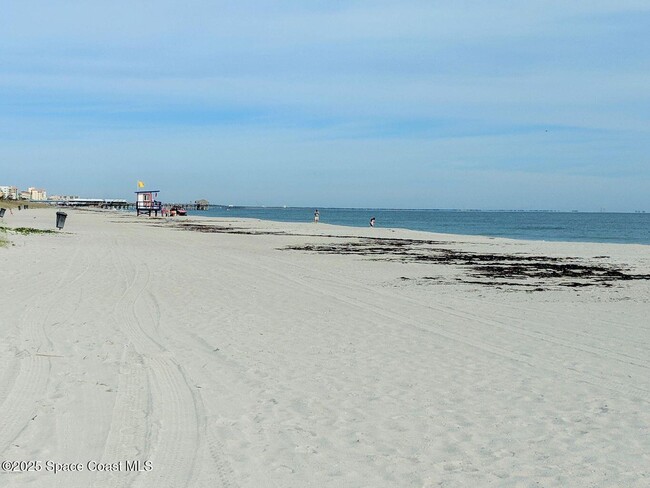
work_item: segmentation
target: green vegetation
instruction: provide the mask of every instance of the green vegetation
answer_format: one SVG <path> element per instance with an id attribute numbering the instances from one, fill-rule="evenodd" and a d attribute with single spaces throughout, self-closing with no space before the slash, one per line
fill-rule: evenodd
<path id="1" fill-rule="evenodd" d="M 45 230 L 33 228 L 23 227 L 20 227 L 12 229 L 13 232 L 23 235 L 36 234 L 47 234 L 56 233 L 56 231 L 52 230 Z"/>
<path id="2" fill-rule="evenodd" d="M 0 247 L 5 247 L 9 244 L 9 240 L 1 235 L 10 232 L 22 235 L 41 234 L 56 234 L 59 232 L 52 230 L 47 230 L 25 227 L 12 228 L 10 227 L 0 226 Z"/>
<path id="3" fill-rule="evenodd" d="M 45 234 L 58 233 L 53 230 L 47 230 L 25 227 L 12 228 L 8 227 L 0 226 L 0 231 L 4 233 L 8 231 L 23 235 L 38 234 Z"/>
<path id="4" fill-rule="evenodd" d="M 10 200 L 4 199 L 0 199 L 0 207 L 8 209 L 14 209 L 23 204 L 22 201 Z"/>
<path id="5" fill-rule="evenodd" d="M 39 208 L 46 208 L 50 207 L 49 205 L 42 203 L 26 200 L 14 200 L 4 199 L 0 198 L 0 208 L 15 209 L 19 206 L 28 205 L 30 209 Z"/>

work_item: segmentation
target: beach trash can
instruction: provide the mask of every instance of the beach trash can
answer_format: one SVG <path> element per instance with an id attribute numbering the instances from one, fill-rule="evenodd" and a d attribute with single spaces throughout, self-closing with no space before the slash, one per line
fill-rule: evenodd
<path id="1" fill-rule="evenodd" d="M 65 212 L 60 212 L 60 211 L 56 213 L 56 227 L 61 230 L 64 226 L 67 215 Z"/>
<path id="2" fill-rule="evenodd" d="M 6 210 L 5 208 L 0 208 L 0 218 L 3 218 Z"/>

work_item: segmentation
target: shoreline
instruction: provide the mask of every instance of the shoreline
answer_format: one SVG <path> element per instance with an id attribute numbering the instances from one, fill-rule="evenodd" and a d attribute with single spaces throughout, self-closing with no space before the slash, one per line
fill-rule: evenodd
<path id="1" fill-rule="evenodd" d="M 388 226 L 383 228 L 380 224 L 376 229 L 382 228 L 387 229 L 438 233 L 461 236 L 473 236 L 489 238 L 522 240 L 527 241 L 556 242 L 568 242 L 602 244 L 634 244 L 650 246 L 650 241 L 646 237 L 624 242 L 617 237 L 607 238 L 600 238 L 576 237 L 570 238 L 565 236 L 553 237 L 542 237 L 519 235 L 499 235 L 495 233 L 468 234 L 461 232 L 452 233 L 426 229 L 420 229 L 413 227 Z M 212 216 L 205 217 L 196 211 L 187 218 L 250 218 L 279 223 L 310 223 L 309 218 L 302 221 L 292 220 L 277 220 L 256 216 L 242 216 L 230 217 L 226 215 Z M 527 213 L 536 214 L 548 213 L 571 216 L 576 214 L 572 212 L 542 212 L 506 211 L 477 211 L 478 214 L 488 214 L 493 213 L 514 214 L 518 215 Z M 585 215 L 615 215 L 640 216 L 645 214 L 639 213 L 613 213 L 591 212 L 581 212 Z M 343 227 L 366 229 L 366 225 L 357 225 L 335 222 L 328 225 L 339 225 Z M 424 210 L 403 210 L 369 209 L 378 211 L 393 212 L 420 212 Z M 310 210 L 306 208 L 293 207 L 288 209 L 274 208 L 270 210 Z M 248 210 L 254 210 L 267 211 L 269 207 L 247 207 Z M 367 209 L 329 209 L 336 211 L 340 210 L 362 211 Z M 466 214 L 472 212 L 456 211 L 448 211 L 452 213 Z M 327 223 L 327 218 L 322 215 L 320 224 Z M 433 210 L 434 214 L 448 212 Z"/>
<path id="2" fill-rule="evenodd" d="M 317 224 L 310 221 L 297 222 L 266 219 L 255 217 L 244 217 L 212 216 L 196 215 L 192 214 L 184 217 L 152 217 L 150 218 L 166 219 L 179 221 L 182 219 L 195 219 L 199 220 L 208 219 L 215 219 L 216 222 L 220 219 L 240 221 L 238 220 L 244 220 L 258 221 L 275 224 L 300 225 L 308 225 L 312 224 L 320 226 L 330 225 L 336 228 L 349 229 L 354 229 L 359 231 L 368 230 L 395 232 L 419 233 L 428 234 L 438 237 L 442 237 L 458 239 L 469 239 L 474 238 L 492 240 L 512 241 L 534 243 L 542 243 L 578 245 L 584 244 L 589 245 L 606 245 L 640 246 L 649 247 L 650 243 L 626 242 L 596 241 L 580 240 L 540 239 L 517 237 L 510 237 L 480 234 L 465 234 L 447 233 L 399 227 L 383 227 L 379 226 L 372 228 L 368 226 L 359 226 L 340 224 L 327 223 L 322 221 Z M 120 214 L 136 216 L 134 212 L 126 211 L 97 209 L 75 209 L 82 211 L 116 212 Z M 633 213 L 621 213 L 627 215 L 636 215 Z M 601 212 L 592 212 L 595 214 Z M 569 214 L 571 212 L 563 212 Z"/>
<path id="3" fill-rule="evenodd" d="M 650 242 L 625 242 L 609 239 L 591 240 L 580 238 L 569 239 L 560 237 L 555 238 L 549 237 L 545 238 L 518 236 L 508 236 L 493 234 L 475 234 L 440 232 L 433 230 L 424 230 L 406 227 L 386 227 L 378 226 L 373 229 L 378 230 L 382 229 L 393 232 L 419 232 L 441 236 L 447 236 L 459 239 L 480 238 L 502 240 L 510 240 L 537 243 L 581 244 L 594 245 L 629 245 L 650 246 Z M 402 212 L 417 212 L 421 211 L 465 213 L 513 213 L 517 214 L 530 213 L 536 214 L 543 213 L 572 215 L 576 213 L 591 215 L 644 215 L 644 212 L 585 212 L 551 211 L 481 210 L 467 210 L 405 209 L 367 209 L 371 210 Z M 280 224 L 308 224 L 313 222 L 308 220 L 302 221 L 276 220 L 251 216 L 252 217 L 240 216 L 231 217 L 227 216 L 205 216 L 201 214 L 194 213 L 185 217 L 176 217 L 172 219 L 227 219 L 244 220 L 248 219 Z M 64 207 L 40 205 L 32 208 L 50 208 L 59 211 L 69 210 L 95 212 L 114 212 L 119 214 L 135 216 L 135 212 L 130 210 L 104 209 L 85 207 Z M 369 228 L 364 225 L 354 225 L 342 223 L 328 223 L 321 220 L 318 225 L 330 225 L 343 228 L 360 230 Z M 249 209 L 273 209 L 282 210 L 284 207 L 242 207 Z M 366 209 L 334 208 L 329 210 L 349 210 L 358 211 Z M 290 209 L 300 209 L 309 210 L 309 207 L 290 207 Z M 156 218 L 172 218 L 160 216 Z"/>

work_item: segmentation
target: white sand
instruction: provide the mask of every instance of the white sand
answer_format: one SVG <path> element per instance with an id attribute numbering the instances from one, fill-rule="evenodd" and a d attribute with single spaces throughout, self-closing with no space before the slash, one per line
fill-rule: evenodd
<path id="1" fill-rule="evenodd" d="M 469 272 L 456 266 L 396 262 L 355 255 L 339 255 L 283 250 L 287 245 L 344 242 L 330 237 L 204 233 L 176 230 L 161 219 L 69 210 L 64 234 L 8 235 L 13 244 L 0 250 L 0 460 L 40 462 L 41 472 L 0 473 L 1 487 L 485 487 L 650 487 L 650 281 L 628 281 L 605 287 L 568 288 L 549 284 L 544 291 L 528 292 L 517 286 L 496 287 L 455 281 Z M 220 224 L 268 231 L 440 239 L 461 250 L 582 257 L 587 261 L 626 265 L 634 272 L 650 273 L 650 246 L 529 242 L 373 229 L 354 229 L 324 225 L 222 220 Z M 6 215 L 0 225 L 53 228 L 55 210 L 28 210 Z M 81 463 L 82 471 L 51 473 L 46 462 Z M 118 463 L 119 472 L 92 472 L 87 462 Z M 151 471 L 126 471 L 125 461 L 150 461 Z"/>

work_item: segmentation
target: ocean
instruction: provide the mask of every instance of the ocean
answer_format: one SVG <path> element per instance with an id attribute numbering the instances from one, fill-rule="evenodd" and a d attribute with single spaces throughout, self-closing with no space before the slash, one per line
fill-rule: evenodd
<path id="1" fill-rule="evenodd" d="M 370 217 L 375 217 L 377 227 L 403 228 L 407 229 L 442 233 L 476 235 L 531 240 L 620 243 L 650 244 L 650 213 L 598 213 L 531 211 L 486 211 L 371 209 L 319 208 L 321 223 L 360 227 L 369 226 Z M 212 207 L 206 211 L 189 210 L 188 215 L 211 217 L 240 217 L 287 222 L 312 222 L 315 208 L 235 207 Z"/>

